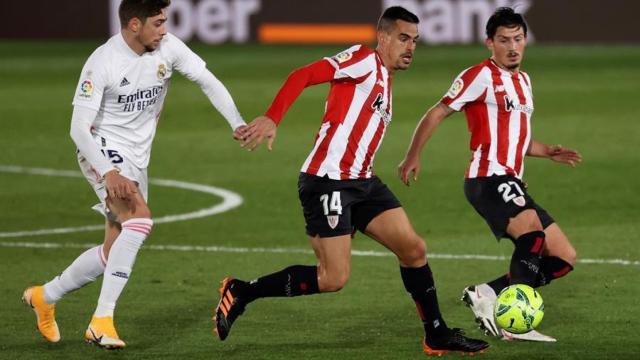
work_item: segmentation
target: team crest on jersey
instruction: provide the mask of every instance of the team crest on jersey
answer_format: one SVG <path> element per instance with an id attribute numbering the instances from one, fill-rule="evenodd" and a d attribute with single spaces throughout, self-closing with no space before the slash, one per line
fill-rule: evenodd
<path id="1" fill-rule="evenodd" d="M 85 79 L 80 85 L 80 92 L 78 93 L 78 97 L 82 99 L 89 100 L 91 99 L 94 87 L 92 82 L 91 79 Z"/>
<path id="2" fill-rule="evenodd" d="M 344 51 L 336 55 L 334 58 L 339 63 L 343 63 L 349 60 L 353 57 L 353 53 L 351 52 Z"/>
<path id="3" fill-rule="evenodd" d="M 331 228 L 331 229 L 335 229 L 338 224 L 339 220 L 339 215 L 327 215 L 327 219 L 328 223 Z"/>
<path id="4" fill-rule="evenodd" d="M 515 204 L 521 207 L 525 206 L 526 202 L 525 198 L 523 196 L 519 196 L 515 198 L 514 197 L 513 201 Z"/>
<path id="5" fill-rule="evenodd" d="M 157 76 L 159 80 L 161 80 L 165 78 L 167 72 L 165 64 L 162 64 L 162 63 L 158 65 Z"/>
<path id="6" fill-rule="evenodd" d="M 447 93 L 447 96 L 451 98 L 455 98 L 460 92 L 463 88 L 464 87 L 464 83 L 462 79 L 456 79 L 450 88 Z"/>

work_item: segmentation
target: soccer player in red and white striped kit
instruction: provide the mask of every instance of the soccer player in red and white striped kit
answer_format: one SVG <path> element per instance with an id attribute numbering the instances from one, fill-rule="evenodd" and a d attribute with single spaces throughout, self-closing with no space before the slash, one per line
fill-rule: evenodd
<path id="1" fill-rule="evenodd" d="M 490 58 L 465 70 L 457 77 L 444 97 L 426 113 L 418 124 L 406 156 L 399 166 L 399 176 L 408 187 L 411 177 L 416 181 L 420 170 L 420 152 L 441 121 L 456 111 L 464 111 L 471 134 L 470 148 L 473 153 L 465 178 L 464 188 L 466 197 L 475 209 L 487 222 L 497 239 L 508 237 L 516 244 L 508 273 L 490 282 L 468 287 L 463 291 L 463 300 L 469 305 L 480 325 L 488 334 L 498 337 L 536 341 L 556 341 L 534 330 L 526 334 L 512 334 L 498 328 L 494 320 L 493 311 L 497 293 L 511 284 L 526 284 L 533 287 L 543 286 L 571 271 L 576 261 L 576 252 L 569 240 L 550 215 L 530 197 L 522 180 L 525 156 L 542 157 L 574 167 L 582 160 L 580 154 L 572 149 L 544 144 L 531 138 L 531 118 L 534 107 L 531 80 L 520 68 L 527 40 L 527 25 L 523 17 L 512 9 L 498 8 L 488 21 L 486 28 L 486 45 L 493 54 Z"/>
<path id="2" fill-rule="evenodd" d="M 377 34 L 378 45 L 375 51 L 363 45 L 356 45 L 335 56 L 326 58 L 293 71 L 278 93 L 265 115 L 257 117 L 245 130 L 243 146 L 253 151 L 263 140 L 267 140 L 269 150 L 276 134 L 276 127 L 289 107 L 306 87 L 327 82 L 331 84 L 327 100 L 325 113 L 312 150 L 302 167 L 299 179 L 299 194 L 306 223 L 306 231 L 318 260 L 318 266 L 295 265 L 249 282 L 228 278 L 224 280 L 214 318 L 217 336 L 223 341 L 229 334 L 232 324 L 250 302 L 263 297 L 288 297 L 338 291 L 347 283 L 350 271 L 351 239 L 356 230 L 361 231 L 392 251 L 399 260 L 401 277 L 407 290 L 415 302 L 424 326 L 423 350 L 429 354 L 441 354 L 451 351 L 475 353 L 489 346 L 486 342 L 465 337 L 460 329 L 448 328 L 439 310 L 433 277 L 426 259 L 426 247 L 423 239 L 417 235 L 400 203 L 393 194 L 372 171 L 373 160 L 391 119 L 392 77 L 396 71 L 408 69 L 412 61 L 418 35 L 418 17 L 401 7 L 391 7 L 385 10 L 378 23 Z"/>

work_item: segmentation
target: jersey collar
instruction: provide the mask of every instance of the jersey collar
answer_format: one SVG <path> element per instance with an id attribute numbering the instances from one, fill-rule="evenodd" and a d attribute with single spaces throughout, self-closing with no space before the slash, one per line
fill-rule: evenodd
<path id="1" fill-rule="evenodd" d="M 496 67 L 502 73 L 507 75 L 511 77 L 518 77 L 520 73 L 520 70 L 517 71 L 519 72 L 514 73 L 505 69 L 501 67 L 491 58 L 490 58 L 486 60 L 488 63 Z"/>
<path id="2" fill-rule="evenodd" d="M 115 37 L 118 45 L 121 49 L 122 53 L 123 53 L 127 56 L 133 58 L 140 58 L 141 56 L 136 53 L 133 49 L 131 49 L 124 39 L 124 38 L 121 32 L 118 32 L 118 33 Z"/>

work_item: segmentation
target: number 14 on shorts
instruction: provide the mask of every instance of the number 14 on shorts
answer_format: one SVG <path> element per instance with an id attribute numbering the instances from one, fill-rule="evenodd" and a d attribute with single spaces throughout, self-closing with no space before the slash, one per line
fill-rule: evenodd
<path id="1" fill-rule="evenodd" d="M 342 213 L 342 209 L 340 193 L 339 191 L 333 191 L 330 196 L 326 194 L 321 195 L 319 199 L 322 203 L 323 208 L 323 212 L 327 219 L 329 226 L 333 229 L 335 229 L 339 221 L 339 217 Z M 330 214 L 331 211 L 334 214 Z"/>
<path id="2" fill-rule="evenodd" d="M 338 215 L 342 215 L 342 209 L 340 193 L 339 191 L 333 191 L 330 196 L 326 194 L 321 195 L 319 199 L 322 203 L 324 215 L 330 215 L 330 211 L 335 213 Z"/>

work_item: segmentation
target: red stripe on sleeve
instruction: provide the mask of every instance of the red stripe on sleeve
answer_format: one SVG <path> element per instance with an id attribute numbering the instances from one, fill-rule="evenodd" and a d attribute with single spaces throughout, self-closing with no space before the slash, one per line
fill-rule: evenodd
<path id="1" fill-rule="evenodd" d="M 335 73 L 335 69 L 328 61 L 323 59 L 295 70 L 291 73 L 277 94 L 265 115 L 272 119 L 278 125 L 282 118 L 291 105 L 306 87 L 326 82 L 332 81 Z"/>

